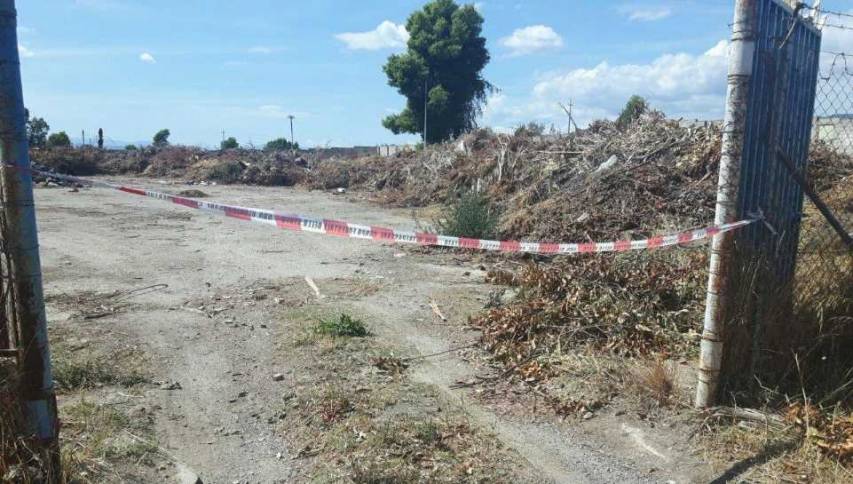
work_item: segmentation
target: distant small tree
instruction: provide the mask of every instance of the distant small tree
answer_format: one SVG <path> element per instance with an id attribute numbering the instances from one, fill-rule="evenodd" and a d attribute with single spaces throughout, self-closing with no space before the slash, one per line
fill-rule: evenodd
<path id="1" fill-rule="evenodd" d="M 164 147 L 169 145 L 170 129 L 162 129 L 155 134 L 153 138 L 153 145 L 156 147 Z"/>
<path id="2" fill-rule="evenodd" d="M 37 117 L 31 118 L 28 110 L 26 110 L 26 129 L 28 141 L 30 147 L 42 148 L 46 146 L 47 142 L 48 134 L 50 128 L 47 122 L 42 118 Z"/>
<path id="3" fill-rule="evenodd" d="M 59 131 L 61 132 L 51 134 L 47 140 L 47 148 L 70 147 L 71 145 L 71 141 L 68 135 L 63 131 Z"/>
<path id="4" fill-rule="evenodd" d="M 626 104 L 617 120 L 617 125 L 621 128 L 625 128 L 640 118 L 648 109 L 648 103 L 644 98 L 638 95 L 633 95 Z"/>
<path id="5" fill-rule="evenodd" d="M 98 132 L 98 148 L 102 150 L 104 147 L 104 142 L 103 129 L 99 127 Z"/>
<path id="6" fill-rule="evenodd" d="M 125 146 L 125 150 L 128 151 L 135 151 L 138 149 L 136 145 L 130 144 L 129 144 Z"/>
<path id="7" fill-rule="evenodd" d="M 531 121 L 525 125 L 518 127 L 515 131 L 515 136 L 541 136 L 545 134 L 546 128 L 544 124 L 539 123 Z"/>
<path id="8" fill-rule="evenodd" d="M 237 140 L 233 137 L 229 137 L 221 142 L 221 149 L 223 150 L 232 149 L 236 149 L 240 146 Z"/>
<path id="9" fill-rule="evenodd" d="M 270 141 L 265 145 L 264 150 L 269 151 L 284 151 L 294 149 L 299 150 L 299 144 L 297 143 L 293 144 L 288 140 L 284 138 L 278 138 Z"/>

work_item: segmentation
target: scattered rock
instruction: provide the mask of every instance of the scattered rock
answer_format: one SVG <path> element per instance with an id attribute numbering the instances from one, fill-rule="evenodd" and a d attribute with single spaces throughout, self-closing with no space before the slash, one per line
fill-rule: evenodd
<path id="1" fill-rule="evenodd" d="M 273 380 L 278 382 L 283 381 L 285 377 L 284 374 L 280 373 L 277 373 L 272 376 Z"/>

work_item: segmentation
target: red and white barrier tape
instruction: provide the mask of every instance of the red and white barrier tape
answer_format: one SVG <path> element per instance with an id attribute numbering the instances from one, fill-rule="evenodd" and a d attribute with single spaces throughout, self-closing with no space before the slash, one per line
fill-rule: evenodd
<path id="1" fill-rule="evenodd" d="M 690 243 L 711 238 L 718 234 L 738 229 L 756 221 L 746 220 L 642 240 L 627 240 L 608 242 L 570 243 L 560 243 L 501 241 L 464 238 L 421 232 L 402 231 L 383 227 L 359 225 L 342 221 L 284 214 L 269 210 L 250 208 L 196 200 L 149 190 L 39 171 L 31 170 L 36 174 L 86 185 L 114 189 L 125 193 L 168 201 L 180 205 L 246 221 L 255 222 L 288 230 L 309 232 L 341 237 L 371 240 L 382 242 L 483 250 L 515 253 L 556 254 L 575 254 L 631 251 L 661 248 Z"/>

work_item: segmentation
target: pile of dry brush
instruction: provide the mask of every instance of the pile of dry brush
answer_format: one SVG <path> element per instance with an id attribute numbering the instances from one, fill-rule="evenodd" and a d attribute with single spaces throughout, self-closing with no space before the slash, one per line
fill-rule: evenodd
<path id="1" fill-rule="evenodd" d="M 137 175 L 176 178 L 192 182 L 215 182 L 225 184 L 239 183 L 266 186 L 292 186 L 302 182 L 309 172 L 307 161 L 288 152 L 274 152 L 255 150 L 237 150 L 211 151 L 185 146 L 172 146 L 163 148 L 147 148 L 140 150 L 98 150 L 93 148 L 71 149 L 33 150 L 31 158 L 39 165 L 60 173 L 81 176 L 102 174 L 113 175 Z"/>

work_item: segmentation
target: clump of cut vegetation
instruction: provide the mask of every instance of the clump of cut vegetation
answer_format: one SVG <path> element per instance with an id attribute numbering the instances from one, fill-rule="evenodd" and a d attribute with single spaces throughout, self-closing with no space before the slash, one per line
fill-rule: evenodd
<path id="1" fill-rule="evenodd" d="M 538 380 L 547 377 L 547 357 L 554 352 L 584 347 L 589 347 L 615 355 L 631 357 L 651 355 L 660 352 L 690 354 L 693 350 L 697 325 L 701 319 L 705 280 L 703 274 L 706 258 L 704 251 L 659 253 L 655 255 L 601 256 L 558 261 L 550 265 L 528 265 L 515 277 L 497 271 L 489 274 L 489 280 L 518 281 L 522 297 L 507 305 L 491 309 L 472 318 L 470 322 L 483 330 L 482 341 L 496 358 L 512 368 L 527 380 Z"/>
<path id="2" fill-rule="evenodd" d="M 497 212 L 485 194 L 476 192 L 469 192 L 464 194 L 452 205 L 448 207 L 444 216 L 436 220 L 436 228 L 441 234 L 462 237 L 482 239 L 487 239 L 495 237 L 497 233 L 496 229 L 499 219 Z"/>
<path id="3" fill-rule="evenodd" d="M 365 337 L 369 335 L 369 331 L 362 321 L 346 313 L 341 313 L 340 316 L 324 318 L 320 320 L 315 328 L 315 332 L 322 335 L 337 337 Z"/>

